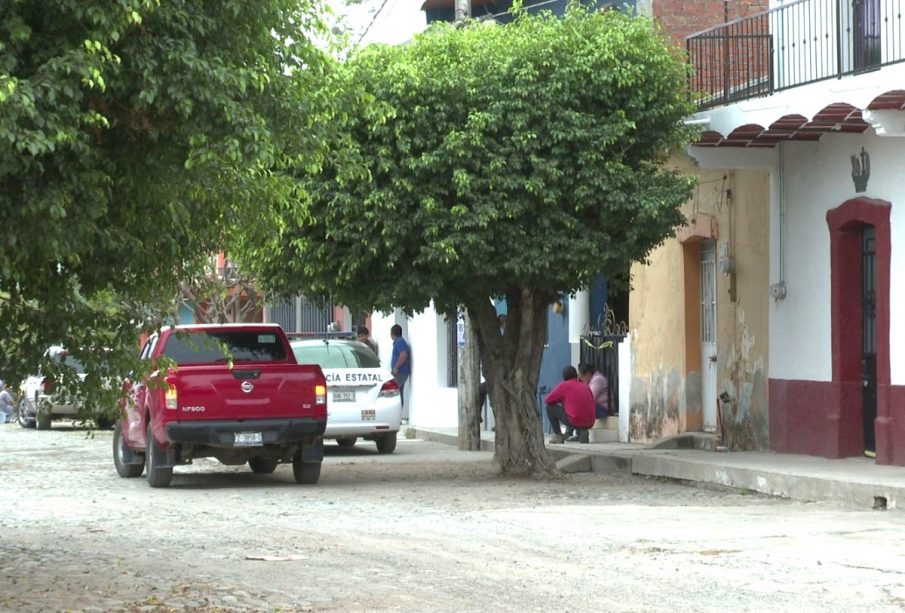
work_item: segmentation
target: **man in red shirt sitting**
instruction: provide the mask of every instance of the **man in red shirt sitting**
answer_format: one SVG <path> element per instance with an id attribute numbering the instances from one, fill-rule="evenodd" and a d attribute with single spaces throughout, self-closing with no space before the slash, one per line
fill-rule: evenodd
<path id="1" fill-rule="evenodd" d="M 589 386 L 578 379 L 578 374 L 575 368 L 570 365 L 563 369 L 563 380 L 548 394 L 544 400 L 548 417 L 554 432 L 549 441 L 550 444 L 560 444 L 564 442 L 564 436 L 561 430 L 560 422 L 565 423 L 566 427 L 578 429 L 580 442 L 587 443 L 588 439 L 587 429 L 593 427 L 595 420 L 595 401 Z"/>

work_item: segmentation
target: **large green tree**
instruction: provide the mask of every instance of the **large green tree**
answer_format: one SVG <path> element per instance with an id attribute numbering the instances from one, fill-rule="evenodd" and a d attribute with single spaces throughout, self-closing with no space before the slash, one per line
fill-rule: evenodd
<path id="1" fill-rule="evenodd" d="M 496 461 L 508 474 L 550 474 L 556 467 L 545 447 L 536 404 L 536 389 L 545 338 L 548 306 L 563 293 L 586 288 L 598 273 L 623 277 L 629 263 L 642 260 L 683 221 L 679 206 L 690 196 L 691 180 L 663 167 L 669 154 L 690 136 L 681 122 L 693 109 L 687 89 L 688 72 L 680 51 L 670 45 L 651 21 L 614 12 L 593 12 L 575 8 L 562 17 L 521 15 L 508 25 L 472 23 L 460 28 L 436 27 L 404 47 L 370 46 L 355 53 L 345 65 L 349 87 L 362 88 L 374 99 L 351 117 L 345 140 L 335 146 L 344 164 L 326 164 L 319 174 L 306 176 L 307 195 L 292 212 L 282 211 L 281 231 L 251 255 L 268 287 L 312 295 L 326 294 L 354 308 L 385 310 L 392 305 L 416 312 L 433 300 L 439 310 L 451 314 L 462 304 L 474 322 L 496 421 Z M 508 299 L 508 323 L 501 337 L 491 296 Z"/>
<path id="2" fill-rule="evenodd" d="M 205 256 L 227 245 L 232 228 L 260 224 L 259 208 L 273 208 L 299 186 L 281 170 L 287 166 L 317 165 L 336 100 L 328 108 L 317 102 L 332 63 L 311 40 L 326 40 L 318 0 L 0 0 L 0 220 L 0 377 L 16 380 L 33 370 L 48 345 L 62 343 L 78 354 L 100 380 L 102 362 L 123 365 L 123 359 L 136 353 L 139 326 L 170 310 L 181 280 L 197 274 Z"/>

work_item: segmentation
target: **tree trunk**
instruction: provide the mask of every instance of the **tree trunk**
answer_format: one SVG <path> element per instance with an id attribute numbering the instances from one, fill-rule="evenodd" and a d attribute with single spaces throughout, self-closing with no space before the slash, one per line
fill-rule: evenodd
<path id="1" fill-rule="evenodd" d="M 546 448 L 536 392 L 547 327 L 547 309 L 554 296 L 523 289 L 507 292 L 508 313 L 505 334 L 501 334 L 495 309 L 489 303 L 469 306 L 468 310 L 476 326 L 486 380 L 496 422 L 495 460 L 503 474 L 512 475 L 550 477 L 558 474 L 554 459 Z"/>

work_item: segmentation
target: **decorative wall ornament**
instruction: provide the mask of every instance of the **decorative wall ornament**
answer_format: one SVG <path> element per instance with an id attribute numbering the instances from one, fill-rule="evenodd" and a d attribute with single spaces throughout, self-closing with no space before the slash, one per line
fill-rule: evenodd
<path id="1" fill-rule="evenodd" d="M 867 183 L 870 176 L 870 157 L 862 146 L 860 155 L 855 154 L 850 156 L 852 167 L 852 176 L 854 183 L 856 193 L 861 193 L 866 191 L 867 187 Z"/>
<path id="2" fill-rule="evenodd" d="M 615 336 L 628 334 L 628 325 L 624 322 L 617 322 L 614 311 L 605 303 L 597 319 L 597 326 L 596 330 L 587 330 L 586 335 L 600 335 Z"/>

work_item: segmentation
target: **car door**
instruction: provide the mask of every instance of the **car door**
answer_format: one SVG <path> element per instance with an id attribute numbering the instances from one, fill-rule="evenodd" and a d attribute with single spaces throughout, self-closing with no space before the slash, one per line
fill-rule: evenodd
<path id="1" fill-rule="evenodd" d="M 125 405 L 125 418 L 127 427 L 124 434 L 130 447 L 144 447 L 146 443 L 145 423 L 144 417 L 147 413 L 147 379 L 140 377 L 134 377 L 126 381 L 129 391 Z M 146 342 L 142 349 L 139 357 L 143 364 L 149 364 L 152 355 L 157 343 L 159 336 L 155 333 Z"/>

